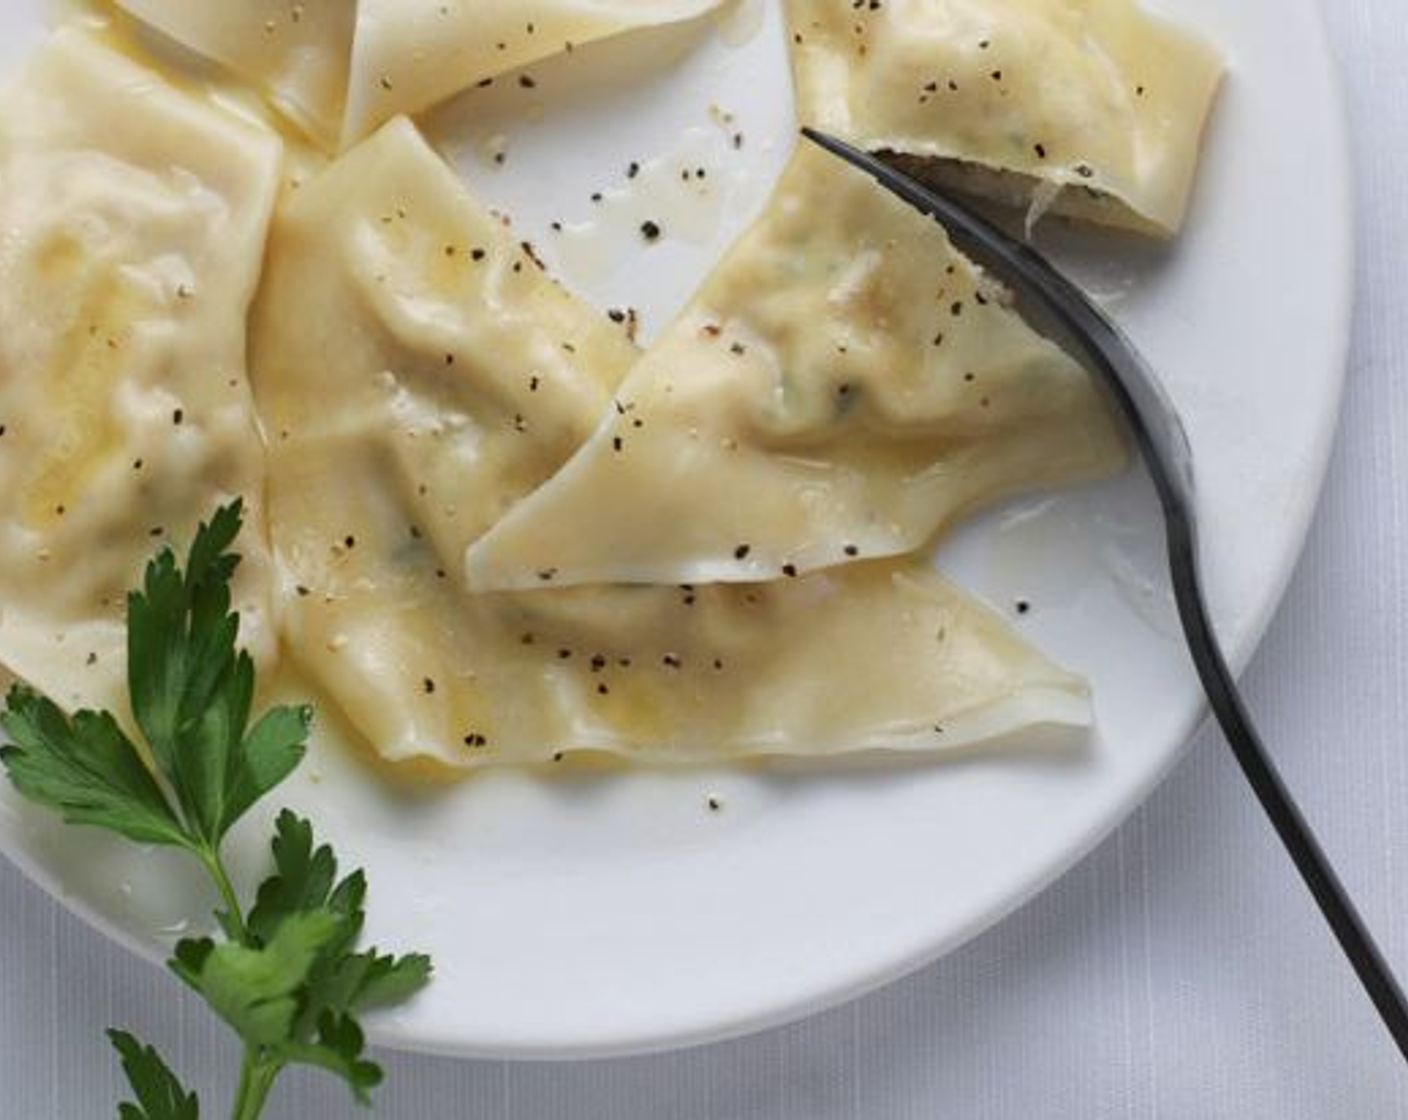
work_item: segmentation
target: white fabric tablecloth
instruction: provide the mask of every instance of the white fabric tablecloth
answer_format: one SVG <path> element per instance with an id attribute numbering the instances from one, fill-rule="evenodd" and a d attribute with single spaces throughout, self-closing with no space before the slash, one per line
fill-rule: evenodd
<path id="1" fill-rule="evenodd" d="M 1218 740 L 1206 733 L 1151 803 L 1063 882 L 988 935 L 926 971 L 855 1005 L 761 1037 L 673 1056 L 574 1066 L 476 1064 L 385 1055 L 389 1078 L 376 1115 L 419 1120 L 877 1120 L 1166 1118 L 1170 1120 L 1371 1120 L 1408 1116 L 1408 1076 Z M 1294 786 L 1399 971 L 1408 976 L 1408 479 L 1408 287 L 1408 9 L 1402 0 L 1333 0 L 1326 13 L 1343 67 L 1354 131 L 1360 219 L 1359 306 L 1343 432 L 1317 526 L 1286 605 L 1248 677 L 1248 693 Z M 166 976 L 112 948 L 0 861 L 0 1120 L 66 1120 L 114 1115 L 119 1078 L 100 1031 L 112 1022 L 128 1025 L 161 1046 L 221 1116 L 237 1057 L 222 1030 Z M 339 1085 L 297 1074 L 280 1088 L 270 1115 L 305 1120 L 356 1114 Z"/>

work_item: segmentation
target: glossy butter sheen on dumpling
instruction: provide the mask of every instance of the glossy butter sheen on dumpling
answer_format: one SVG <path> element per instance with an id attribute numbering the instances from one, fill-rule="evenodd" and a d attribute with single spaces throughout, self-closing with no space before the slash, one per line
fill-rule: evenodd
<path id="1" fill-rule="evenodd" d="M 341 135 L 357 6 L 356 0 L 115 0 L 118 5 L 188 49 L 215 60 L 258 88 L 294 123 L 323 145 L 334 146 Z"/>
<path id="2" fill-rule="evenodd" d="M 56 34 L 0 97 L 0 481 L 0 665 L 65 704 L 120 708 L 125 691 L 125 595 L 158 545 L 168 540 L 185 547 L 199 522 L 232 497 L 245 498 L 248 519 L 234 593 L 245 643 L 266 667 L 276 653 L 271 621 L 272 580 L 263 516 L 264 457 L 245 374 L 245 326 L 282 165 L 280 141 L 78 32 Z"/>
<path id="3" fill-rule="evenodd" d="M 1129 0 L 889 0 L 881 4 L 854 4 L 829 0 L 786 0 L 802 122 L 874 150 L 895 153 L 910 168 L 942 182 L 997 196 L 1006 201 L 1162 235 L 1174 234 L 1182 223 L 1197 169 L 1202 134 L 1223 73 L 1221 58 L 1205 41 Z"/>
<path id="4" fill-rule="evenodd" d="M 720 0 L 115 0 L 121 7 L 191 50 L 218 61 L 262 90 L 289 118 L 327 149 L 353 143 L 398 114 L 416 113 L 493 77 L 589 42 L 632 30 L 690 19 L 719 6 Z"/>
<path id="5" fill-rule="evenodd" d="M 405 120 L 397 120 L 290 197 L 278 220 L 253 325 L 255 382 L 271 441 L 271 511 L 285 594 L 281 623 L 290 651 L 383 759 L 458 768 L 549 760 L 562 751 L 583 749 L 683 761 L 766 753 L 821 754 L 866 749 L 938 749 L 984 741 L 1033 724 L 1082 725 L 1090 718 L 1085 686 L 1030 648 L 995 616 L 919 565 L 881 563 L 763 587 L 601 587 L 495 595 L 470 595 L 458 577 L 462 553 L 515 501 L 556 470 L 589 435 L 615 384 L 637 356 L 620 329 L 552 283 L 501 220 L 482 209 Z"/>
<path id="6" fill-rule="evenodd" d="M 633 30 L 691 19 L 718 7 L 722 0 L 359 0 L 345 139 L 351 142 L 397 114 L 419 112 L 456 93 L 511 70 L 591 42 Z"/>
<path id="7" fill-rule="evenodd" d="M 468 582 L 482 591 L 595 583 L 753 582 L 787 577 L 864 558 L 910 554 L 956 519 L 1015 492 L 1111 474 L 1124 464 L 1124 444 L 1100 389 L 1079 365 L 1025 325 L 936 225 L 847 165 L 809 144 L 795 156 L 761 218 L 730 251 L 681 315 L 629 375 L 591 441 L 549 484 L 518 506 L 467 553 Z"/>
<path id="8" fill-rule="evenodd" d="M 515 238 L 506 219 L 479 205 L 408 120 L 400 117 L 289 196 L 276 218 L 261 292 L 251 326 L 253 375 L 259 408 L 275 458 L 305 458 L 319 441 L 363 437 L 366 454 L 389 463 L 411 520 L 429 533 L 441 528 L 462 548 L 558 466 L 589 434 L 596 415 L 607 407 L 616 375 L 636 354 L 623 329 L 569 295 L 545 273 L 529 246 Z M 276 465 L 271 486 L 275 496 L 290 489 Z M 289 536 L 279 533 L 280 552 L 289 554 Z M 474 470 L 475 486 L 464 485 L 464 470 Z"/>

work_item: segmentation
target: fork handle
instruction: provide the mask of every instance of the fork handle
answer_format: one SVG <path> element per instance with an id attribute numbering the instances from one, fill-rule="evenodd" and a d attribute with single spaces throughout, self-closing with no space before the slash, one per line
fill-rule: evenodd
<path id="1" fill-rule="evenodd" d="M 1246 710 L 1211 625 L 1201 587 L 1196 534 L 1192 519 L 1196 505 L 1192 453 L 1176 411 L 1136 348 L 1125 337 L 1116 323 L 1028 244 L 1019 242 L 970 209 L 838 138 L 804 129 L 807 138 L 876 178 L 889 191 L 946 227 L 958 247 L 984 264 L 997 262 L 997 274 L 1018 280 L 1019 292 L 1036 299 L 1074 352 L 1085 355 L 1120 413 L 1127 419 L 1147 463 L 1165 513 L 1171 573 L 1182 625 L 1208 700 L 1244 774 L 1402 1054 L 1408 1059 L 1408 1009 L 1401 989 L 1266 750 Z"/>
<path id="2" fill-rule="evenodd" d="M 1242 771 L 1399 1050 L 1408 1060 L 1408 1003 L 1396 977 L 1357 910 L 1301 810 L 1281 776 L 1254 725 L 1211 625 L 1201 585 L 1195 533 L 1185 517 L 1169 518 L 1168 545 L 1176 602 L 1193 658 L 1213 713 Z"/>

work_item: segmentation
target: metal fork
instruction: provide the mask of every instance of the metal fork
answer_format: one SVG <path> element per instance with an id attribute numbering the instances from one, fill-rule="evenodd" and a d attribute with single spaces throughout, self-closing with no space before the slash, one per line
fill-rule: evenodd
<path id="1" fill-rule="evenodd" d="M 1212 710 L 1241 769 L 1403 1056 L 1408 1060 L 1408 1004 L 1398 982 L 1267 751 L 1251 719 L 1212 627 L 1201 582 L 1192 453 L 1180 416 L 1147 363 L 1116 324 L 1040 254 L 962 204 L 847 143 L 811 129 L 802 130 L 807 139 L 874 177 L 883 187 L 945 227 L 954 243 L 1023 297 L 1030 299 L 1052 319 L 1056 341 L 1081 358 L 1101 379 L 1130 428 L 1155 484 L 1164 516 L 1169 564 L 1178 611 L 1193 661 Z"/>

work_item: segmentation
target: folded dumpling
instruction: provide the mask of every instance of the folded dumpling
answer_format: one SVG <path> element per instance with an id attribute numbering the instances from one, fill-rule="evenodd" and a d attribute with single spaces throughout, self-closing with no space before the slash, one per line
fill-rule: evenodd
<path id="1" fill-rule="evenodd" d="M 1103 395 L 1085 371 L 1003 305 L 1003 296 L 954 249 L 942 230 L 849 166 L 809 144 L 799 150 L 760 220 L 729 253 L 692 302 L 625 380 L 591 442 L 550 483 L 518 506 L 467 554 L 469 582 L 481 591 L 605 582 L 662 583 L 770 580 L 867 558 L 910 554 L 955 519 L 1012 492 L 1106 475 L 1123 465 L 1124 446 Z"/>
<path id="2" fill-rule="evenodd" d="M 263 516 L 264 459 L 245 370 L 246 322 L 282 164 L 279 141 L 81 34 L 60 31 L 0 98 L 0 456 L 0 665 L 66 704 L 118 707 L 124 686 L 125 590 L 139 582 L 147 558 L 164 541 L 187 543 L 200 520 L 236 495 L 245 498 L 248 520 L 234 597 L 243 619 L 243 641 L 265 664 L 273 659 L 272 580 Z"/>
<path id="3" fill-rule="evenodd" d="M 618 376 L 636 354 L 623 329 L 569 295 L 546 274 L 528 246 L 513 238 L 506 220 L 478 205 L 408 120 L 399 117 L 297 192 L 282 206 L 275 224 L 264 285 L 251 324 L 255 390 L 276 463 L 271 484 L 276 509 L 294 487 L 281 460 L 315 461 L 322 443 L 344 444 L 350 432 L 364 440 L 360 457 L 377 459 L 397 482 L 410 527 L 449 534 L 440 546 L 465 545 L 556 469 L 587 437 Z M 290 551 L 288 532 L 281 528 L 276 542 L 286 559 Z M 339 450 L 328 468 L 355 470 Z"/>
<path id="4" fill-rule="evenodd" d="M 934 179 L 1018 203 L 1168 236 L 1181 226 L 1198 163 L 1201 136 L 1223 72 L 1221 59 L 1204 41 L 1130 0 L 901 0 L 855 4 L 828 0 L 787 0 L 801 116 L 806 123 L 876 151 L 892 152 Z"/>
<path id="5" fill-rule="evenodd" d="M 282 625 L 288 648 L 383 759 L 461 769 L 487 763 L 545 761 L 579 748 L 683 761 L 763 753 L 830 753 L 862 749 L 935 749 L 983 741 L 1032 724 L 1081 725 L 1090 718 L 1085 685 L 1035 652 L 1002 622 L 921 565 L 881 563 L 759 587 L 600 587 L 491 595 L 467 593 L 459 576 L 463 552 L 517 500 L 551 475 L 588 436 L 635 353 L 621 329 L 553 284 L 500 220 L 484 211 L 405 120 L 396 120 L 292 196 L 278 218 L 253 326 L 256 390 L 271 442 L 271 521 L 284 581 Z"/>
<path id="6" fill-rule="evenodd" d="M 632 30 L 686 20 L 718 7 L 722 0 L 359 0 L 345 139 L 353 141 L 399 113 L 417 113 L 458 92 L 506 72 L 591 42 Z"/>
<path id="7" fill-rule="evenodd" d="M 119 6 L 192 51 L 217 61 L 262 91 L 277 108 L 307 134 L 327 146 L 334 146 L 341 134 L 357 5 L 355 0 L 116 0 Z"/>
<path id="8" fill-rule="evenodd" d="M 193 51 L 216 60 L 261 89 L 291 120 L 327 149 L 354 142 L 398 114 L 419 112 L 448 97 L 501 74 L 586 43 L 627 31 L 688 19 L 718 6 L 721 0 L 115 0 L 123 8 Z"/>

